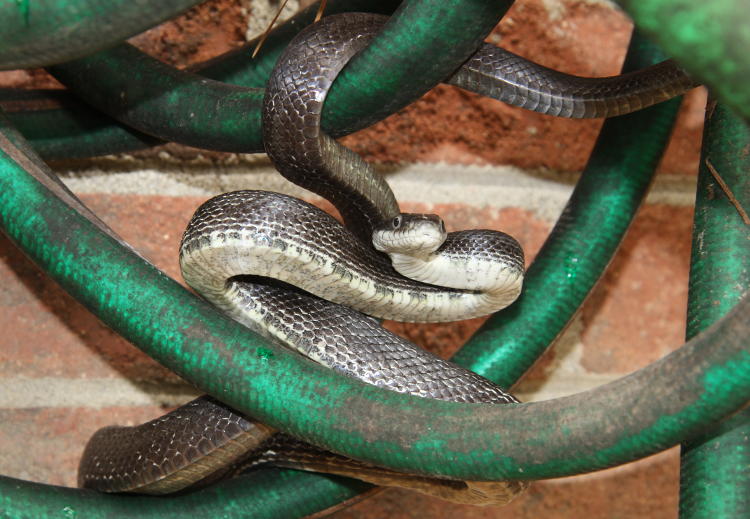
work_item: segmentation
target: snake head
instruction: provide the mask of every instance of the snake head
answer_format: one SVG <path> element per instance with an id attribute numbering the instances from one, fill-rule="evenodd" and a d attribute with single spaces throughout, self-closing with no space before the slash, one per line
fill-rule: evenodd
<path id="1" fill-rule="evenodd" d="M 445 240 L 447 235 L 443 221 L 439 216 L 432 214 L 423 214 L 401 213 L 390 220 L 382 223 L 374 229 L 372 238 L 374 247 L 381 252 L 420 256 L 430 254 L 439 248 Z"/>

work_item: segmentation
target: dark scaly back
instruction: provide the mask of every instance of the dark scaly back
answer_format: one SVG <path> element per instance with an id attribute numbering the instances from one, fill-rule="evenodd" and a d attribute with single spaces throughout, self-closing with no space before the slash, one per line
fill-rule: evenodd
<path id="1" fill-rule="evenodd" d="M 691 78 L 674 61 L 668 60 L 643 69 L 616 76 L 591 78 L 565 74 L 527 60 L 513 53 L 490 44 L 485 44 L 446 82 L 453 85 L 520 107 L 544 114 L 570 118 L 587 118 L 610 117 L 632 112 L 666 100 L 681 94 L 700 84 Z"/>
<path id="2" fill-rule="evenodd" d="M 320 131 L 320 121 L 325 95 L 339 72 L 348 60 L 367 45 L 383 24 L 383 18 L 354 13 L 343 17 L 331 16 L 303 31 L 295 38 L 278 61 L 269 82 L 263 110 L 263 134 L 267 154 L 281 174 L 293 182 L 328 199 L 337 207 L 348 227 L 366 244 L 370 245 L 373 226 L 400 213 L 398 203 L 385 181 L 359 156 Z"/>

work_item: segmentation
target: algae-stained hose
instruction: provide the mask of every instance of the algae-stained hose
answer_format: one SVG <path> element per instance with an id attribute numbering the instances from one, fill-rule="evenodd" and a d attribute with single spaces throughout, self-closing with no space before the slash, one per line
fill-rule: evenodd
<path id="1" fill-rule="evenodd" d="M 294 516 L 302 517 L 336 506 L 356 492 L 362 492 L 368 487 L 361 482 L 328 475 L 306 473 L 272 468 L 223 481 L 198 491 L 177 496 L 161 497 L 105 494 L 92 491 L 41 484 L 0 476 L 0 516 L 4 519 L 130 519 L 183 519 L 187 517 L 234 519 L 276 519 Z"/>
<path id="2" fill-rule="evenodd" d="M 506 387 L 511 387 L 548 347 L 574 315 L 609 263 L 648 189 L 657 164 L 668 141 L 679 105 L 678 98 L 632 114 L 606 120 L 589 161 L 564 210 L 526 275 L 522 294 L 512 306 L 489 319 L 452 360 Z M 663 60 L 665 56 L 637 32 L 633 37 L 624 67 L 625 71 L 641 68 Z"/>
<path id="3" fill-rule="evenodd" d="M 746 51 L 750 46 L 750 11 L 746 0 L 716 0 L 708 2 L 697 2 L 693 0 L 616 0 L 633 19 L 636 25 L 658 43 L 696 78 L 707 83 L 716 95 L 745 119 L 750 121 L 750 90 L 746 87 L 750 82 L 750 59 Z"/>
<path id="4" fill-rule="evenodd" d="M 750 353 L 745 342 L 750 329 L 750 300 L 744 300 L 721 322 L 677 351 L 626 378 L 587 392 L 549 401 L 512 405 L 458 404 L 396 394 L 341 376 L 268 342 L 209 307 L 67 205 L 41 182 L 49 184 L 48 173 L 26 158 L 6 137 L 0 137 L 0 223 L 7 235 L 62 286 L 112 328 L 161 363 L 239 411 L 333 451 L 398 470 L 463 479 L 481 480 L 550 478 L 595 470 L 640 458 L 690 438 L 744 404 L 750 396 Z"/>
<path id="5" fill-rule="evenodd" d="M 734 416 L 720 423 L 716 428 L 684 445 L 681 456 L 679 517 L 683 519 L 733 519 L 747 516 L 750 505 L 750 482 L 747 477 L 750 470 L 750 457 L 748 445 L 750 436 L 750 409 L 745 409 Z"/>
<path id="6" fill-rule="evenodd" d="M 69 92 L 62 90 L 32 90 L 0 89 L 0 104 L 13 124 L 31 143 L 39 154 L 46 160 L 76 158 L 135 151 L 162 143 L 160 140 L 135 130 L 92 108 Z M 207 78 L 239 86 L 260 88 L 264 86 L 279 55 L 294 35 L 313 21 L 317 11 L 317 3 L 297 14 L 270 34 L 257 57 L 250 60 L 251 51 L 257 41 L 253 41 L 240 48 L 191 68 Z M 326 14 L 359 11 L 391 14 L 398 4 L 398 0 L 330 0 L 326 6 Z M 149 60 L 149 64 L 156 63 L 156 71 L 141 70 L 163 86 L 175 72 L 155 60 Z M 247 136 L 239 133 L 232 140 L 245 139 L 243 145 L 247 146 Z M 133 70 L 131 66 L 118 63 L 120 69 Z M 261 144 L 257 141 L 254 146 L 261 152 Z M 160 76 L 166 69 L 167 77 Z M 141 57 L 141 64 L 148 59 Z M 182 93 L 186 90 L 183 82 Z M 242 127 L 241 122 L 234 125 Z M 260 134 L 256 128 L 253 133 Z"/>
<path id="7" fill-rule="evenodd" d="M 24 136 L 44 160 L 88 157 L 108 154 L 129 152 L 146 148 L 162 143 L 162 141 L 132 129 L 92 108 L 64 90 L 38 90 L 0 89 L 0 106 L 4 111 L 7 118 Z"/>
<path id="8" fill-rule="evenodd" d="M 263 150 L 260 119 L 263 90 L 247 88 L 211 81 L 179 71 L 154 59 L 129 45 L 123 44 L 106 51 L 71 62 L 48 68 L 54 76 L 92 105 L 128 125 L 154 136 L 192 146 L 230 152 L 257 152 Z M 352 72 L 339 75 L 329 95 L 324 110 L 324 129 L 330 135 L 339 136 L 367 126 L 410 103 L 447 77 L 475 51 L 511 3 L 422 0 L 405 0 L 386 22 L 381 32 L 346 68 Z"/>
<path id="9" fill-rule="evenodd" d="M 720 104 L 708 109 L 707 113 L 696 201 L 688 306 L 687 337 L 693 337 L 727 314 L 750 287 L 750 227 L 741 213 L 750 209 L 750 155 L 746 152 L 750 146 L 750 132 L 741 119 Z M 750 410 L 745 410 L 695 440 L 683 445 L 681 454 L 680 515 L 681 519 L 726 519 L 749 516 L 750 512 Z"/>
<path id="10" fill-rule="evenodd" d="M 70 60 L 106 48 L 177 15 L 200 2 L 202 0 L 161 0 L 157 2 L 140 0 L 5 0 L 0 3 L 0 70 L 39 67 Z"/>
<path id="11" fill-rule="evenodd" d="M 354 59 L 337 79 L 328 97 L 324 114 L 324 127 L 333 135 L 342 135 L 371 124 L 413 101 L 446 76 L 474 51 L 510 5 L 511 1 L 491 2 L 486 0 L 471 2 L 460 0 L 410 0 L 403 3 L 373 45 Z M 128 151 L 142 148 L 149 139 L 125 130 L 111 119 L 86 108 L 77 113 L 46 110 L 30 114 L 19 112 L 10 114 L 11 119 L 32 142 L 45 158 L 71 158 L 117 151 Z M 262 51 L 258 65 L 249 67 L 241 53 L 235 52 L 221 60 L 212 62 L 200 72 L 208 77 L 223 81 L 240 83 L 244 86 L 261 86 L 267 78 L 283 43 L 312 19 L 315 10 L 312 6 L 296 17 L 264 45 L 267 51 Z M 384 13 L 392 12 L 397 1 L 375 2 L 371 0 L 361 0 L 354 2 L 330 2 L 326 9 L 330 13 L 357 10 Z M 250 134 L 243 134 L 241 130 L 258 119 L 259 110 L 254 110 L 252 121 L 233 121 L 235 132 L 230 142 L 243 138 L 245 152 L 254 147 L 260 152 L 259 125 L 255 124 Z M 173 89 L 179 87 L 184 91 L 193 88 L 158 65 L 151 77 Z M 123 66 L 107 62 L 106 56 L 92 57 L 89 64 L 105 67 L 111 65 L 110 73 L 122 72 Z M 96 145 L 82 137 L 82 131 L 94 127 L 98 133 Z M 210 110 L 195 110 L 197 121 L 203 121 L 214 112 Z M 246 107 L 252 102 L 234 89 L 233 94 Z M 114 83 L 115 94 L 108 99 L 118 99 L 120 91 Z M 97 74 L 98 78 L 107 77 L 111 82 L 115 76 Z M 97 96 L 104 92 L 104 85 L 98 85 Z M 159 113 L 159 103 L 148 105 Z M 139 62 L 144 63 L 149 59 L 141 57 Z M 188 95 L 191 103 L 196 97 Z M 368 116 L 357 119 L 364 112 Z"/>

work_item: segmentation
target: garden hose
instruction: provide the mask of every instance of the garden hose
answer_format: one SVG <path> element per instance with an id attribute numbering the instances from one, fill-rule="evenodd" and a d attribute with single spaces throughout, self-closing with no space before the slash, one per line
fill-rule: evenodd
<path id="1" fill-rule="evenodd" d="M 144 0 L 2 0 L 0 4 L 0 70 L 40 67 L 74 59 L 105 48 L 150 28 L 181 13 L 202 0 L 162 0 L 155 2 Z"/>
<path id="2" fill-rule="evenodd" d="M 299 433 L 309 431 L 320 443 L 351 454 L 367 450 L 369 438 L 374 451 L 361 456 L 397 467 L 437 473 L 469 473 L 490 477 L 551 477 L 599 468 L 650 453 L 697 434 L 701 429 L 742 405 L 748 396 L 747 372 L 750 362 L 742 345 L 749 309 L 746 300 L 718 326 L 669 357 L 624 380 L 581 395 L 503 410 L 505 416 L 486 406 L 439 405 L 386 394 L 330 375 L 268 344 L 197 303 L 183 291 L 100 230 L 97 225 L 75 214 L 39 181 L 44 181 L 44 168 L 3 137 L 4 160 L 0 168 L 3 203 L 0 219 L 6 231 L 40 263 L 109 323 L 168 365 L 184 364 L 177 370 L 220 398 L 245 411 L 258 410 L 255 415 Z M 58 513 L 67 513 L 59 488 L 4 479 L 1 505 L 17 506 L 25 500 L 48 494 Z M 165 294 L 176 302 L 176 308 L 167 308 L 155 298 L 156 306 L 163 309 L 165 321 L 157 323 L 152 306 L 147 317 L 135 300 L 100 277 L 117 274 L 141 296 Z M 598 428 L 593 417 L 613 401 L 621 406 L 610 411 L 624 421 L 615 430 Z M 364 411 L 373 417 L 375 429 L 361 430 L 335 417 L 336 408 L 343 408 L 347 418 Z M 297 425 L 275 414 L 299 397 L 299 403 L 291 406 L 291 415 L 300 414 Z M 246 387 L 276 388 L 277 394 L 272 397 L 259 391 L 244 393 Z M 674 382 L 678 368 L 698 378 Z M 221 381 L 211 380 L 212 367 L 229 374 Z M 425 422 L 430 411 L 437 412 L 433 431 Z M 95 499 L 79 491 L 67 490 L 90 504 Z M 309 376 L 304 379 L 285 370 L 297 367 Z M 97 294 L 85 293 L 96 281 L 103 290 Z M 32 179 L 12 158 L 37 176 Z M 352 436 L 343 439 L 339 435 L 352 427 Z M 250 351 L 239 351 L 239 344 L 251 345 Z M 324 422 L 314 416 L 317 408 L 323 414 Z M 445 455 L 435 458 L 437 445 Z"/>
<path id="3" fill-rule="evenodd" d="M 8 235 L 69 291 L 107 323 L 152 356 L 204 390 L 245 413 L 335 451 L 391 468 L 475 480 L 548 478 L 595 470 L 641 457 L 690 438 L 744 404 L 750 394 L 750 356 L 745 349 L 750 301 L 744 300 L 719 323 L 672 354 L 631 375 L 600 388 L 564 398 L 535 403 L 499 406 L 440 402 L 392 393 L 339 376 L 265 341 L 208 307 L 75 211 L 43 185 L 47 174 L 4 137 L 0 136 L 4 158 L 0 172 L 0 222 Z M 618 416 L 618 424 L 611 424 L 611 416 Z M 369 416 L 364 424 L 357 416 Z"/>
<path id="4" fill-rule="evenodd" d="M 750 208 L 750 156 L 747 152 L 750 146 L 750 131 L 741 119 L 721 104 L 709 104 L 706 119 L 696 201 L 688 303 L 687 338 L 693 337 L 727 314 L 746 292 L 750 286 L 750 224 L 743 212 Z M 750 410 L 746 409 L 695 440 L 683 445 L 681 454 L 680 515 L 681 519 L 726 519 L 749 516 L 750 510 Z"/>
<path id="5" fill-rule="evenodd" d="M 490 318 L 455 356 L 454 361 L 505 387 L 510 387 L 517 382 L 561 332 L 572 318 L 610 262 L 649 187 L 658 162 L 669 139 L 679 105 L 677 98 L 660 105 L 627 115 L 606 120 L 588 163 L 571 197 L 549 236 L 527 272 L 521 296 L 512 306 Z M 665 59 L 660 51 L 637 34 L 633 38 L 624 67 L 625 71 L 638 69 Z"/>
<path id="6" fill-rule="evenodd" d="M 278 519 L 282 517 L 302 517 L 336 506 L 370 487 L 364 483 L 335 476 L 269 468 L 262 471 L 240 476 L 191 493 L 166 497 L 103 494 L 93 491 L 38 484 L 0 476 L 0 516 L 4 519 L 119 519 L 126 518 L 153 519 L 182 519 L 186 517 L 236 519 L 244 518 L 263 519 Z"/>
<path id="7" fill-rule="evenodd" d="M 746 0 L 716 0 L 709 2 L 697 2 L 693 0 L 615 0 L 632 17 L 637 27 L 642 30 L 691 73 L 696 78 L 705 82 L 716 96 L 737 112 L 747 122 L 750 118 L 750 90 L 747 86 L 750 82 L 750 61 L 747 56 L 747 50 L 750 46 L 750 11 Z"/>

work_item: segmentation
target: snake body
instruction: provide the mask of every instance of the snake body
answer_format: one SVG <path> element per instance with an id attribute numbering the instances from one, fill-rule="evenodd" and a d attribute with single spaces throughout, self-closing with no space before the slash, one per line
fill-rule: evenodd
<path id="1" fill-rule="evenodd" d="M 389 187 L 355 154 L 318 130 L 325 93 L 340 69 L 382 25 L 382 18 L 369 15 L 333 16 L 298 35 L 277 64 L 268 87 L 264 115 L 264 138 L 269 156 L 283 175 L 331 200 L 339 210 L 348 228 L 303 201 L 263 191 L 242 191 L 221 195 L 203 204 L 194 214 L 182 240 L 180 256 L 184 279 L 201 294 L 236 319 L 269 338 L 290 345 L 309 358 L 372 384 L 426 397 L 465 402 L 513 403 L 517 400 L 496 385 L 468 371 L 440 359 L 387 332 L 371 316 L 404 320 L 441 321 L 483 315 L 508 305 L 518 294 L 523 273 L 523 251 L 511 236 L 494 232 L 450 234 L 442 245 L 421 255 L 417 268 L 399 252 L 392 253 L 392 262 L 372 245 L 373 232 L 381 232 L 404 219 Z M 458 482 L 397 473 L 374 467 L 312 447 L 292 448 L 294 455 L 280 455 L 279 443 L 299 447 L 301 443 L 240 415 L 208 397 L 200 398 L 161 418 L 134 428 L 112 427 L 97 432 L 88 444 L 79 469 L 79 485 L 106 491 L 173 492 L 223 475 L 230 470 L 269 462 L 354 476 L 380 484 L 404 486 L 461 502 L 505 503 L 526 486 L 520 482 Z M 469 260 L 467 279 L 485 281 L 488 271 L 475 265 L 500 264 L 497 287 L 473 283 L 463 289 L 449 281 L 444 288 L 428 264 L 442 262 L 454 270 L 457 259 Z M 394 270 L 416 274 L 422 281 L 403 278 Z M 366 296 L 363 304 L 352 297 Z"/>

